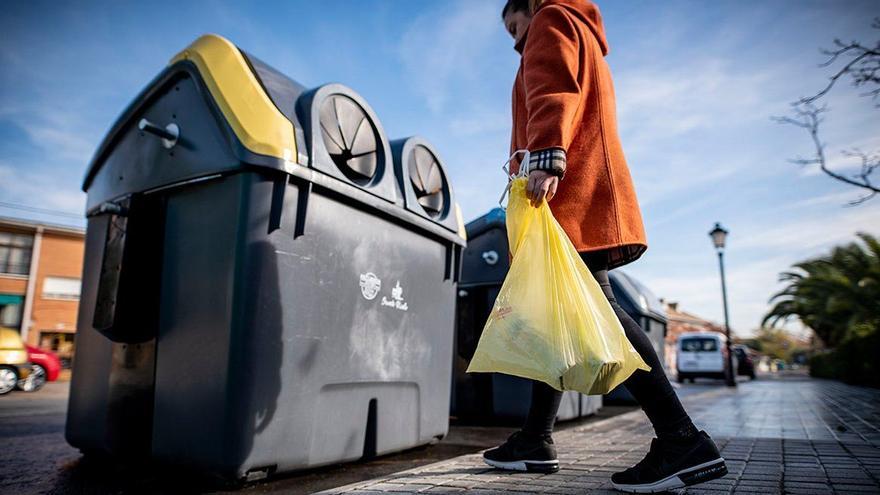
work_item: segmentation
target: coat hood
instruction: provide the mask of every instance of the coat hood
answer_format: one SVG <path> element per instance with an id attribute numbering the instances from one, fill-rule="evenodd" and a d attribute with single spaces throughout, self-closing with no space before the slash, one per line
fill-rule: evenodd
<path id="1" fill-rule="evenodd" d="M 608 54 L 609 48 L 601 15 L 598 7 L 591 0 L 545 0 L 538 8 L 535 13 L 548 6 L 553 5 L 559 6 L 564 8 L 570 13 L 587 25 L 596 38 L 603 54 L 603 56 Z"/>

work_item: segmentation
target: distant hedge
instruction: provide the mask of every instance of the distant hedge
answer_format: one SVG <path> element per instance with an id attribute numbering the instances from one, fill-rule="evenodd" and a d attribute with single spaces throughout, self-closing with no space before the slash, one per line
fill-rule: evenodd
<path id="1" fill-rule="evenodd" d="M 816 377 L 838 379 L 850 384 L 870 386 L 880 389 L 880 332 L 874 332 L 866 336 L 850 338 L 838 345 L 834 350 L 821 354 L 814 355 L 810 360 L 810 375 Z"/>

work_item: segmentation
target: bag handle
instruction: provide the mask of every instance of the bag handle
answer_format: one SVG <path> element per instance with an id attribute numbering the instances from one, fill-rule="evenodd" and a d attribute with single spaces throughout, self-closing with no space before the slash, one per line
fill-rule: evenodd
<path id="1" fill-rule="evenodd" d="M 506 211 L 506 207 L 503 202 L 509 191 L 513 180 L 519 177 L 527 177 L 529 172 L 530 152 L 526 149 L 521 149 L 515 151 L 502 166 L 502 169 L 508 177 L 508 182 L 499 201 L 499 204 L 502 209 Z M 524 155 L 524 159 L 520 162 L 520 166 L 517 174 L 511 174 L 508 166 L 516 156 L 521 153 Z"/>

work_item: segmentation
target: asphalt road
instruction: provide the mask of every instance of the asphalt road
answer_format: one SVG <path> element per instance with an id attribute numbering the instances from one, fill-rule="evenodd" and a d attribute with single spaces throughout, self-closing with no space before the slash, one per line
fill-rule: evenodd
<path id="1" fill-rule="evenodd" d="M 134 492 L 141 493 L 275 493 L 304 494 L 368 479 L 488 448 L 502 442 L 515 428 L 511 426 L 469 426 L 452 424 L 448 435 L 439 443 L 365 461 L 311 470 L 241 487 L 219 487 L 192 475 L 157 466 L 125 467 L 83 457 L 78 450 L 68 445 L 64 438 L 64 426 L 69 388 L 69 382 L 54 382 L 35 393 L 13 392 L 0 398 L 0 484 L 0 493 L 31 494 L 93 494 Z M 598 414 L 588 418 L 557 423 L 556 430 L 560 431 L 634 410 L 634 406 L 604 406 Z M 720 381 L 698 381 L 694 384 L 676 385 L 679 395 L 685 396 L 711 390 L 723 385 Z"/>

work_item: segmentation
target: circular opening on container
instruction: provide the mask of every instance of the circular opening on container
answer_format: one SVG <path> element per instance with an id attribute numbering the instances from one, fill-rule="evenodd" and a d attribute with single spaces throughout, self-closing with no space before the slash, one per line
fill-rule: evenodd
<path id="1" fill-rule="evenodd" d="M 378 171 L 379 140 L 376 129 L 363 108 L 352 99 L 344 95 L 330 95 L 321 104 L 319 119 L 324 144 L 337 168 L 350 180 L 362 186 L 369 184 L 375 177 Z"/>
<path id="2" fill-rule="evenodd" d="M 417 145 L 410 152 L 408 169 L 411 183 L 419 204 L 426 213 L 432 218 L 438 218 L 445 210 L 447 201 L 448 189 L 441 167 L 435 156 L 425 146 Z"/>

